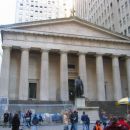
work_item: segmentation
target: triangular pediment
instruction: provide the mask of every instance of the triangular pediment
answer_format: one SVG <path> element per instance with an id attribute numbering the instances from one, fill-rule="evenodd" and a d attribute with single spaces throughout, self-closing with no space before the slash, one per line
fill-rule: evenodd
<path id="1" fill-rule="evenodd" d="M 128 38 L 117 33 L 112 32 L 109 30 L 102 27 L 100 27 L 84 20 L 80 19 L 76 17 L 72 17 L 70 18 L 66 18 L 51 20 L 47 20 L 32 22 L 17 24 L 11 25 L 13 26 L 8 26 L 7 28 L 15 29 L 20 30 L 30 31 L 37 32 L 48 32 L 56 34 L 67 34 L 78 36 L 84 36 L 98 38 L 106 39 L 117 40 L 128 40 Z"/>

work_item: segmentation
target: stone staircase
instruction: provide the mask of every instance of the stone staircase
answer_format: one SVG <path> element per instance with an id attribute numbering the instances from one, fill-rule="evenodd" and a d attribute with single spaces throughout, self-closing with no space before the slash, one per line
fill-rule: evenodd
<path id="1" fill-rule="evenodd" d="M 9 111 L 13 112 L 20 111 L 26 111 L 24 110 L 31 109 L 35 111 L 35 112 L 50 113 L 61 113 L 61 111 L 68 109 L 74 108 L 73 107 L 73 103 L 71 102 L 55 101 L 47 101 L 31 100 L 26 100 L 28 101 L 20 100 L 9 100 L 9 108 L 8 106 Z"/>

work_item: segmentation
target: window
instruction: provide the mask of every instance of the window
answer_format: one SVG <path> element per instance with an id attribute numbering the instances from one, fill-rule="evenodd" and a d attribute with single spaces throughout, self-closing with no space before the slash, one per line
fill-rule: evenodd
<path id="1" fill-rule="evenodd" d="M 76 68 L 74 64 L 68 64 L 68 69 L 75 69 Z"/>
<path id="2" fill-rule="evenodd" d="M 112 9 L 112 3 L 111 1 L 110 6 Z"/>
<path id="3" fill-rule="evenodd" d="M 123 23 L 125 26 L 126 23 L 125 16 L 123 19 Z"/>
<path id="4" fill-rule="evenodd" d="M 126 1 L 125 3 L 125 7 L 127 10 L 128 5 Z"/>
<path id="5" fill-rule="evenodd" d="M 127 35 L 127 32 L 125 28 L 124 33 L 124 35 Z"/>
<path id="6" fill-rule="evenodd" d="M 36 98 L 36 93 L 37 83 L 29 83 L 29 98 Z"/>
<path id="7" fill-rule="evenodd" d="M 122 21 L 120 19 L 120 27 L 122 27 Z"/>
<path id="8" fill-rule="evenodd" d="M 128 28 L 128 32 L 130 35 L 130 25 Z"/>

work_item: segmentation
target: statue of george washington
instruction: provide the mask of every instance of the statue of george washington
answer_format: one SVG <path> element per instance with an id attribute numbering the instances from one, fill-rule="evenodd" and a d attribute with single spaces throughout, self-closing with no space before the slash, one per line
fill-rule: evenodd
<path id="1" fill-rule="evenodd" d="M 82 96 L 84 93 L 84 88 L 82 80 L 81 81 L 80 76 L 76 76 L 78 77 L 75 79 L 75 96 L 78 97 L 82 97 Z"/>

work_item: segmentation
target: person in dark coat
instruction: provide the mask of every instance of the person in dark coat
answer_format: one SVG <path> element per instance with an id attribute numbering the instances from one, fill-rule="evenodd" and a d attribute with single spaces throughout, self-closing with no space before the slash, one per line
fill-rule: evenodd
<path id="1" fill-rule="evenodd" d="M 83 130 L 89 130 L 90 120 L 87 114 L 86 115 L 84 111 L 81 117 L 81 119 L 83 123 Z"/>
<path id="2" fill-rule="evenodd" d="M 4 119 L 3 123 L 4 123 L 3 127 L 6 127 L 8 123 L 9 119 L 9 114 L 7 110 L 4 114 Z"/>
<path id="3" fill-rule="evenodd" d="M 12 130 L 19 130 L 20 122 L 19 116 L 18 113 L 16 113 L 13 118 L 12 121 Z"/>

